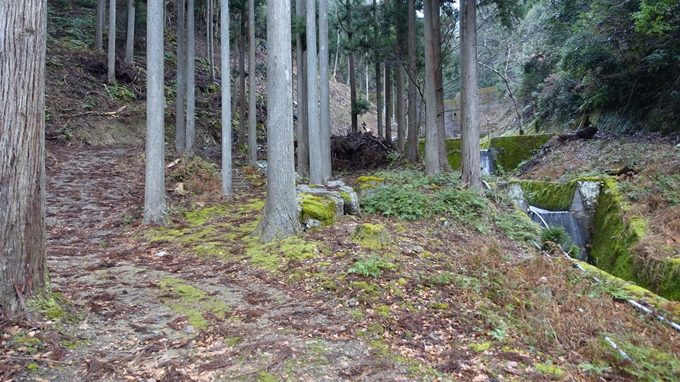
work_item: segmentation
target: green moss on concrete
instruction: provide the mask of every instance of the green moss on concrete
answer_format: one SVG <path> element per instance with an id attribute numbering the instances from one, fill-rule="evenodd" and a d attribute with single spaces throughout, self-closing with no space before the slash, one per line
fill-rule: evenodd
<path id="1" fill-rule="evenodd" d="M 353 235 L 353 241 L 366 248 L 375 249 L 380 249 L 389 246 L 392 240 L 391 236 L 385 227 L 379 224 L 374 224 L 366 223 L 358 226 L 357 227 Z"/>
<path id="2" fill-rule="evenodd" d="M 228 305 L 223 301 L 208 295 L 208 293 L 187 283 L 180 279 L 174 278 L 167 278 L 159 281 L 159 286 L 164 295 L 161 299 L 163 303 L 176 313 L 186 316 L 189 324 L 196 330 L 202 330 L 208 328 L 208 322 L 205 314 L 210 313 L 220 319 L 224 319 L 229 309 Z"/>
<path id="3" fill-rule="evenodd" d="M 572 181 L 565 183 L 558 183 L 542 181 L 521 181 L 520 185 L 529 204 L 543 209 L 552 210 L 569 210 L 571 205 L 574 193 L 577 187 L 577 181 Z"/>
<path id="4" fill-rule="evenodd" d="M 356 183 L 360 190 L 365 190 L 372 189 L 384 184 L 384 178 L 379 177 L 375 176 L 361 176 L 357 178 Z"/>
<path id="5" fill-rule="evenodd" d="M 514 170 L 524 161 L 530 159 L 553 135 L 524 135 L 518 136 L 495 137 L 491 139 L 489 148 L 496 152 L 496 160 L 495 164 L 497 168 L 501 168 L 508 171 Z"/>
<path id="6" fill-rule="evenodd" d="M 511 171 L 518 167 L 520 163 L 529 159 L 553 136 L 551 135 L 525 135 L 521 136 L 511 136 L 487 138 L 483 138 L 480 142 L 480 149 L 491 149 L 495 154 L 495 162 L 496 170 L 502 169 L 507 171 Z M 446 144 L 447 158 L 452 169 L 460 169 L 461 165 L 461 139 L 447 139 Z M 421 156 L 425 154 L 425 140 L 419 141 L 419 148 Z"/>
<path id="7" fill-rule="evenodd" d="M 302 194 L 302 201 L 301 218 L 303 222 L 308 219 L 314 219 L 319 221 L 324 225 L 332 225 L 335 221 L 335 217 L 336 205 L 335 201 L 325 197 L 306 194 Z"/>

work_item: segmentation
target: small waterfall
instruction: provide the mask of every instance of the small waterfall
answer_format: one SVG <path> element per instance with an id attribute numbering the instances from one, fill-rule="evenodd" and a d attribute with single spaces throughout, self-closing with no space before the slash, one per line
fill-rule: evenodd
<path id="1" fill-rule="evenodd" d="M 567 211 L 552 211 L 546 210 L 532 206 L 529 206 L 529 214 L 532 219 L 543 226 L 556 227 L 563 227 L 574 243 L 584 249 L 588 243 L 588 236 L 581 224 L 577 220 L 574 213 Z"/>
<path id="2" fill-rule="evenodd" d="M 490 151 L 488 150 L 480 150 L 480 154 L 481 172 L 483 176 L 489 176 L 493 174 L 494 173 L 493 168 L 493 159 Z"/>

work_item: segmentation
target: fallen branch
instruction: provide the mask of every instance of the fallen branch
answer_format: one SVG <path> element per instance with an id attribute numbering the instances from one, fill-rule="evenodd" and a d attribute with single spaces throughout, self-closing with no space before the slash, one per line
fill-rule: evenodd
<path id="1" fill-rule="evenodd" d="M 69 119 L 92 115 L 90 116 L 100 116 L 115 117 L 126 109 L 128 107 L 125 105 L 114 111 L 107 112 L 103 112 L 91 111 L 79 113 L 76 114 L 63 116 L 64 117 Z"/>

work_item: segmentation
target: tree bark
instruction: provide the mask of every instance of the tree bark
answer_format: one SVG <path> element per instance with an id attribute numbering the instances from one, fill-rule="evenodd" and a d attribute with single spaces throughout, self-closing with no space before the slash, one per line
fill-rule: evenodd
<path id="1" fill-rule="evenodd" d="M 354 63 L 355 59 L 354 55 L 354 51 L 348 51 L 348 73 L 350 85 L 351 113 L 351 131 L 358 131 L 358 114 L 356 111 L 357 97 L 356 93 L 357 87 Z M 346 0 L 345 6 L 347 11 L 347 32 L 349 45 L 351 45 L 353 39 L 352 20 L 351 4 L 350 0 Z"/>
<path id="2" fill-rule="evenodd" d="M 163 225 L 165 218 L 165 186 L 164 173 L 165 169 L 164 116 L 165 90 L 164 73 L 164 35 L 163 0 L 150 0 L 147 4 L 148 9 L 147 20 L 147 91 L 146 154 L 145 189 L 144 210 L 144 222 L 148 224 Z"/>
<path id="3" fill-rule="evenodd" d="M 255 50 L 255 15 L 254 0 L 248 0 L 248 39 L 249 43 L 248 48 L 248 144 L 249 162 L 254 165 L 257 160 L 257 140 L 256 117 L 256 73 Z"/>
<path id="4" fill-rule="evenodd" d="M 321 161 L 321 169 L 322 181 L 326 182 L 332 178 L 330 140 L 331 133 L 330 118 L 329 60 L 328 37 L 328 0 L 319 0 L 319 49 L 320 113 L 320 139 Z"/>
<path id="5" fill-rule="evenodd" d="M 426 168 L 427 174 L 431 176 L 441 173 L 439 143 L 439 136 L 437 127 L 436 72 L 435 42 L 432 28 L 434 7 L 433 3 L 438 0 L 424 0 L 424 22 L 425 68 L 425 93 L 426 115 L 426 141 L 425 146 Z"/>
<path id="6" fill-rule="evenodd" d="M 418 151 L 419 127 L 417 123 L 416 109 L 417 101 L 417 91 L 414 81 L 416 73 L 416 38 L 415 19 L 416 15 L 415 6 L 415 0 L 408 0 L 408 30 L 407 34 L 408 50 L 408 67 L 410 80 L 408 82 L 408 139 L 407 158 L 412 163 L 418 163 Z"/>
<path id="7" fill-rule="evenodd" d="M 482 190 L 480 163 L 478 96 L 477 59 L 476 5 L 474 1 L 461 0 L 461 22 L 460 26 L 461 42 L 461 116 L 462 124 L 461 169 L 463 182 L 473 189 Z"/>
<path id="8" fill-rule="evenodd" d="M 297 75 L 297 106 L 298 110 L 297 129 L 297 172 L 302 176 L 307 176 L 309 173 L 309 145 L 307 115 L 307 93 L 305 61 L 305 52 L 303 48 L 303 33 L 296 33 L 296 53 Z M 296 0 L 296 16 L 300 18 L 305 16 L 305 0 Z"/>
<path id="9" fill-rule="evenodd" d="M 96 16 L 95 35 L 95 49 L 100 52 L 103 51 L 103 32 L 105 20 L 106 4 L 106 0 L 97 0 Z"/>
<path id="10" fill-rule="evenodd" d="M 115 50 L 116 28 L 116 0 L 110 0 L 109 9 L 109 19 L 108 42 L 108 61 L 107 65 L 108 69 L 107 76 L 107 83 L 113 83 L 115 80 Z"/>
<path id="11" fill-rule="evenodd" d="M 406 125 L 404 110 L 403 74 L 403 66 L 400 62 L 395 71 L 396 92 L 395 96 L 396 100 L 396 105 L 395 109 L 397 126 L 397 148 L 400 153 L 404 153 Z"/>
<path id="12" fill-rule="evenodd" d="M 214 0 L 207 0 L 207 20 L 206 24 L 207 44 L 207 49 L 209 65 L 209 79 L 211 83 L 215 81 L 215 65 L 214 42 Z"/>
<path id="13" fill-rule="evenodd" d="M 221 170 L 222 180 L 222 192 L 224 196 L 228 196 L 232 194 L 232 131 L 231 122 L 232 118 L 231 111 L 231 81 L 230 58 L 229 24 L 230 20 L 229 13 L 229 4 L 228 0 L 220 0 L 220 35 L 221 81 L 221 122 L 222 140 L 221 144 L 222 154 L 222 166 Z"/>
<path id="14" fill-rule="evenodd" d="M 316 6 L 316 0 L 306 0 L 306 18 L 307 66 L 307 108 L 309 139 L 310 169 L 310 182 L 316 184 L 323 184 L 321 145 L 319 105 L 319 97 L 317 76 L 318 72 L 317 49 Z"/>
<path id="15" fill-rule="evenodd" d="M 385 138 L 391 145 L 392 141 L 392 122 L 393 110 L 392 87 L 392 69 L 389 63 L 385 62 L 385 104 Z"/>
<path id="16" fill-rule="evenodd" d="M 126 39 L 125 62 L 128 65 L 132 65 L 134 58 L 134 49 L 135 27 L 135 0 L 128 0 L 127 15 L 127 28 Z"/>
<path id="17" fill-rule="evenodd" d="M 239 59 L 239 80 L 240 84 L 239 105 L 239 142 L 242 146 L 246 144 L 246 136 L 247 128 L 245 116 L 246 116 L 246 91 L 245 68 L 245 60 L 246 50 L 245 46 L 246 32 L 246 23 L 245 12 L 241 10 L 240 17 L 240 29 L 241 33 Z"/>
<path id="18" fill-rule="evenodd" d="M 45 72 L 46 50 L 46 0 L 25 0 L 20 2 L 0 1 L 0 86 L 0 176 L 0 249 L 0 317 L 12 318 L 24 308 L 24 300 L 32 295 L 40 294 L 46 286 L 46 266 L 45 253 L 46 241 L 45 218 Z"/>
<path id="19" fill-rule="evenodd" d="M 196 75 L 195 60 L 195 0 L 188 0 L 187 15 L 187 100 L 185 154 L 187 156 L 193 156 L 194 152 L 195 134 L 195 105 L 196 101 L 195 94 L 195 79 Z"/>
<path id="20" fill-rule="evenodd" d="M 187 74 L 186 21 L 186 0 L 177 0 L 177 54 L 176 58 L 177 66 L 176 91 L 176 110 L 175 121 L 176 125 L 175 132 L 175 148 L 178 153 L 184 153 L 186 136 L 186 108 Z"/>
<path id="21" fill-rule="evenodd" d="M 437 123 L 439 158 L 442 171 L 450 171 L 450 166 L 448 162 L 448 156 L 446 150 L 446 142 L 444 106 L 443 71 L 443 64 L 441 52 L 441 44 L 442 46 L 441 36 L 440 0 L 433 0 L 432 5 L 432 25 L 433 29 L 435 64 L 436 71 L 435 74 L 436 81 Z"/>
<path id="22" fill-rule="evenodd" d="M 380 59 L 377 48 L 375 51 L 375 67 L 376 89 L 377 124 L 377 131 L 379 139 L 384 139 L 384 134 L 382 116 L 383 111 L 382 96 L 382 86 L 381 75 L 382 77 Z M 373 11 L 374 33 L 374 40 L 376 44 L 379 37 L 378 10 L 377 0 L 373 0 Z"/>
<path id="23" fill-rule="evenodd" d="M 265 242 L 297 234 L 301 229 L 298 217 L 295 186 L 293 129 L 291 93 L 292 89 L 290 0 L 269 0 L 268 5 L 267 28 L 267 44 L 268 48 L 267 63 L 267 108 L 268 112 L 267 129 L 267 149 L 268 167 L 267 176 L 267 199 L 263 216 L 255 232 Z"/>

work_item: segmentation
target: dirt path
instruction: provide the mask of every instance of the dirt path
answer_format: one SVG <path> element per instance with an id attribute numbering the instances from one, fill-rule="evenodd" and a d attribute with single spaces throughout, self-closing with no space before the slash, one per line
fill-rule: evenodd
<path id="1" fill-rule="evenodd" d="M 143 199 L 143 162 L 139 151 L 123 148 L 54 147 L 48 165 L 48 261 L 53 289 L 62 293 L 85 312 L 82 318 L 66 328 L 71 346 L 62 362 L 39 376 L 55 381 L 94 380 L 156 380 L 173 381 L 196 380 L 274 380 L 281 379 L 319 381 L 355 380 L 388 381 L 408 380 L 407 371 L 372 353 L 368 345 L 349 336 L 342 313 L 332 302 L 321 301 L 295 292 L 263 272 L 251 269 L 244 263 L 214 261 L 181 254 L 163 253 L 158 249 L 140 245 L 138 220 Z M 185 315 L 179 314 L 182 298 L 197 293 L 204 308 L 214 313 L 207 318 L 208 324 L 204 331 L 191 326 L 191 305 Z"/>

